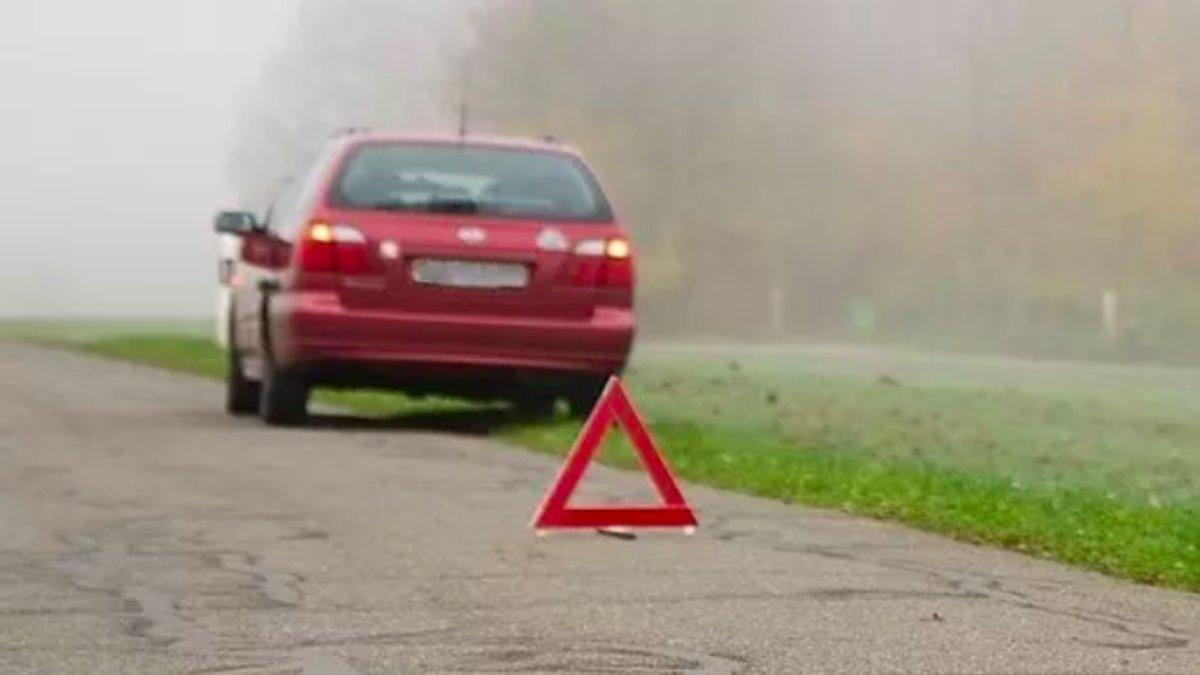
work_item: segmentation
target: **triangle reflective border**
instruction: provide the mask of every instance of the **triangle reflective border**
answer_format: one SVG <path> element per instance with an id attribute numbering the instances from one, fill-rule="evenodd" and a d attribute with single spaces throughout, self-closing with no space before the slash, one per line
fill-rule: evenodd
<path id="1" fill-rule="evenodd" d="M 531 525 L 537 531 L 561 528 L 660 527 L 695 528 L 698 522 L 640 415 L 617 377 L 613 376 L 609 380 L 585 423 L 556 479 L 534 516 Z M 612 505 L 568 506 L 569 500 L 615 420 L 630 440 L 662 501 L 655 505 Z"/>

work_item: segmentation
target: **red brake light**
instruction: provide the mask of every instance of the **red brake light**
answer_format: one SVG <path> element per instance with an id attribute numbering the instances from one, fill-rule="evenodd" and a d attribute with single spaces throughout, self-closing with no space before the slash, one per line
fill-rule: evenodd
<path id="1" fill-rule="evenodd" d="M 368 271 L 367 241 L 364 235 L 354 227 L 342 224 L 331 225 L 324 222 L 313 222 L 308 226 L 298 246 L 299 265 L 302 270 L 309 272 L 334 273 L 349 275 L 363 274 Z"/>
<path id="2" fill-rule="evenodd" d="M 602 268 L 596 284 L 604 287 L 632 288 L 634 281 L 634 272 L 632 260 L 628 257 L 620 259 L 607 258 Z"/>
<path id="3" fill-rule="evenodd" d="M 634 276 L 631 246 L 627 239 L 620 238 L 590 239 L 578 242 L 573 251 L 574 255 L 569 267 L 569 280 L 573 285 L 580 286 L 618 288 L 633 288 Z"/>

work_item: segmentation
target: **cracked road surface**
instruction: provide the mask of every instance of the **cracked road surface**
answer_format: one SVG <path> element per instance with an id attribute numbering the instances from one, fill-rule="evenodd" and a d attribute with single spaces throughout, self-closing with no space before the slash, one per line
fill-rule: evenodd
<path id="1" fill-rule="evenodd" d="M 558 462 L 475 436 L 420 429 L 437 419 L 385 425 L 328 417 L 306 430 L 275 430 L 221 413 L 222 390 L 216 383 L 141 367 L 0 343 L 0 672 L 156 673 L 574 672 L 700 673 L 834 671 L 1200 672 L 1200 596 L 1134 585 L 997 550 L 969 546 L 887 524 L 684 486 L 703 522 L 697 535 L 651 534 L 629 541 L 587 533 L 534 538 L 525 525 L 555 471 Z M 586 480 L 601 497 L 642 491 L 644 477 L 594 467 Z M 447 420 L 460 429 L 472 429 L 471 420 Z"/>

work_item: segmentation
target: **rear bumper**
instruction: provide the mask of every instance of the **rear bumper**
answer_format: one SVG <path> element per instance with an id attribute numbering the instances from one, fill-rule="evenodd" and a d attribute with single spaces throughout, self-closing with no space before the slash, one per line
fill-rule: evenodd
<path id="1" fill-rule="evenodd" d="M 335 293 L 299 292 L 277 296 L 270 306 L 276 359 L 285 364 L 321 364 L 327 370 L 331 364 L 345 362 L 363 365 L 395 366 L 406 365 L 421 366 L 421 370 L 450 371 L 475 368 L 604 374 L 620 371 L 627 360 L 635 329 L 633 311 L 627 308 L 598 308 L 591 317 L 578 319 L 448 314 L 350 308 L 342 305 Z"/>

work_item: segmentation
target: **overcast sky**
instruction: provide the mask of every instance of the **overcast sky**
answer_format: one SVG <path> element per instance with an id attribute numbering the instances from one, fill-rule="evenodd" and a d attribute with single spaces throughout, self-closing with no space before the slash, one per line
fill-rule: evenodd
<path id="1" fill-rule="evenodd" d="M 211 214 L 234 198 L 226 179 L 225 162 L 239 101 L 253 85 L 293 22 L 294 4 L 286 0 L 5 0 L 0 5 L 0 205 L 5 222 L 0 228 L 0 315 L 200 315 L 212 311 L 215 270 Z"/>

